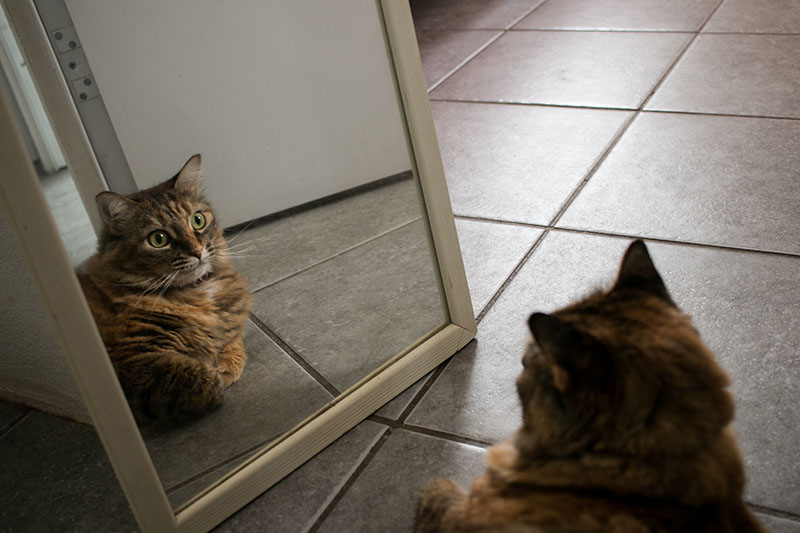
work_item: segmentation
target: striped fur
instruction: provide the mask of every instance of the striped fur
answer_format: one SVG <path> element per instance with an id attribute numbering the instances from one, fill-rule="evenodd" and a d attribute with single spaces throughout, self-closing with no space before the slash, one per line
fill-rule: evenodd
<path id="1" fill-rule="evenodd" d="M 450 480 L 433 481 L 423 491 L 417 517 L 417 531 L 546 532 L 753 532 L 764 531 L 742 501 L 745 471 L 730 425 L 734 411 L 733 398 L 726 389 L 729 380 L 700 339 L 689 318 L 672 301 L 641 240 L 628 248 L 615 285 L 554 313 L 532 315 L 529 322 L 534 338 L 523 358 L 523 370 L 516 383 L 523 410 L 522 424 L 514 438 L 489 449 L 485 474 L 475 480 L 468 494 Z"/>
<path id="2" fill-rule="evenodd" d="M 149 426 L 158 422 L 190 419 L 214 409 L 221 404 L 224 391 L 241 376 L 246 359 L 242 335 L 252 300 L 244 281 L 230 263 L 228 248 L 213 210 L 200 193 L 198 184 L 201 174 L 200 155 L 190 159 L 176 176 L 161 184 L 126 197 L 109 192 L 99 193 L 97 203 L 106 228 L 98 242 L 98 253 L 89 260 L 87 273 L 79 275 L 80 282 L 125 394 L 140 425 Z"/>

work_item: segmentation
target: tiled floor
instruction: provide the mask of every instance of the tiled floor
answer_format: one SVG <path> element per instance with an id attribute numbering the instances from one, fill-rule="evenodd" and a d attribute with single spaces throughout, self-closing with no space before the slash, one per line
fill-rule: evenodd
<path id="1" fill-rule="evenodd" d="M 477 340 L 396 400 L 220 526 L 223 531 L 410 531 L 417 493 L 428 479 L 447 474 L 465 485 L 482 470 L 484 447 L 511 434 L 520 422 L 514 383 L 526 337 L 525 317 L 534 310 L 552 310 L 613 278 L 622 251 L 632 236 L 644 237 L 676 301 L 694 316 L 698 328 L 732 378 L 737 404 L 736 426 L 748 473 L 747 500 L 773 532 L 800 532 L 800 246 L 800 53 L 800 3 L 774 0 L 460 0 L 413 1 L 424 67 L 479 326 Z M 134 524 L 92 432 L 53 418 L 4 405 L 0 410 L 0 452 L 7 458 L 10 444 L 37 449 L 38 463 L 0 507 L 0 530 L 8 526 L 12 509 L 27 511 L 32 529 L 131 530 Z M 36 436 L 45 433 L 53 442 L 85 440 L 87 445 L 41 450 Z M 35 494 L 47 508 L 84 509 L 45 514 L 28 504 Z M 21 474 L 17 467 L 0 472 L 4 487 Z"/>

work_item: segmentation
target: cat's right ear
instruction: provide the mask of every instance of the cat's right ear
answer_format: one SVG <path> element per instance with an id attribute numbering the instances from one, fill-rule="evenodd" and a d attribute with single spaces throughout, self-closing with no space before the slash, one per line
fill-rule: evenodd
<path id="1" fill-rule="evenodd" d="M 666 287 L 651 258 L 645 243 L 641 240 L 636 240 L 628 248 L 623 258 L 614 288 L 627 287 L 643 289 L 662 298 L 673 305 L 675 305 Z"/>
<path id="2" fill-rule="evenodd" d="M 123 196 L 113 192 L 105 191 L 100 193 L 96 196 L 95 200 L 99 213 L 107 231 L 112 234 L 120 234 L 122 222 L 125 220 L 131 211 L 132 203 Z"/>
<path id="3" fill-rule="evenodd" d="M 529 326 L 536 342 L 550 364 L 553 373 L 554 385 L 561 392 L 566 392 L 580 376 L 586 373 L 593 360 L 597 360 L 604 350 L 596 340 L 586 333 L 581 332 L 569 323 L 554 316 L 542 313 L 535 313 L 529 317 Z"/>

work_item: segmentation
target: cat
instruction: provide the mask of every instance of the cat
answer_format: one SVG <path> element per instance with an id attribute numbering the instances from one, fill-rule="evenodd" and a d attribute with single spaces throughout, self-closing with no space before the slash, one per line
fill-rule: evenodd
<path id="1" fill-rule="evenodd" d="M 233 268 L 217 217 L 199 190 L 202 168 L 200 154 L 189 159 L 174 177 L 158 185 L 127 196 L 109 192 L 98 193 L 96 202 L 104 227 L 98 238 L 98 251 L 88 262 L 86 273 L 79 274 L 79 280 L 123 390 L 138 423 L 143 427 L 195 418 L 220 406 L 224 391 L 241 376 L 246 360 L 243 332 L 251 305 L 251 296 L 244 280 Z"/>
<path id="2" fill-rule="evenodd" d="M 522 406 L 522 424 L 513 438 L 488 449 L 486 472 L 475 480 L 468 495 L 451 479 L 431 481 L 423 490 L 417 513 L 417 532 L 491 531 L 574 532 L 759 532 L 765 530 L 742 501 L 745 469 L 730 425 L 734 412 L 733 398 L 726 388 L 730 381 L 701 340 L 690 320 L 673 302 L 642 241 L 634 241 L 625 253 L 615 285 L 551 314 L 533 313 L 528 322 L 534 338 L 523 355 L 523 370 L 516 383 Z"/>

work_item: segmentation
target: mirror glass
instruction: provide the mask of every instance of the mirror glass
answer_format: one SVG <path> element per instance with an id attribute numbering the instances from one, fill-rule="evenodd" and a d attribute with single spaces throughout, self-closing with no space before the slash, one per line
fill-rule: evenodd
<path id="1" fill-rule="evenodd" d="M 109 189 L 123 195 L 152 186 L 175 175 L 193 153 L 202 153 L 203 188 L 224 230 L 234 268 L 246 279 L 253 302 L 243 333 L 247 361 L 240 378 L 225 391 L 221 407 L 195 419 L 142 430 L 145 442 L 171 503 L 177 508 L 232 471 L 389 360 L 435 333 L 447 321 L 420 188 L 406 139 L 404 119 L 378 5 L 360 0 L 310 6 L 303 2 L 267 2 L 244 13 L 214 3 L 142 1 L 136 2 L 35 2 Z M 66 168 L 40 168 L 42 186 L 73 266 L 82 272 L 97 246 L 96 230 L 104 227 L 94 207 L 92 176 L 75 176 Z M 182 288 L 162 285 L 159 298 L 169 299 Z"/>

